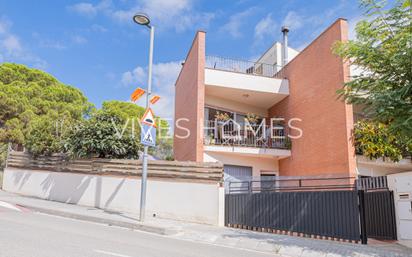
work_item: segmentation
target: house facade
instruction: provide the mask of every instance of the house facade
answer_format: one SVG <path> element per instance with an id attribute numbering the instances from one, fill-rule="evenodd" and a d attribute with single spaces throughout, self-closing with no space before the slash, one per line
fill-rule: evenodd
<path id="1" fill-rule="evenodd" d="M 348 25 L 346 20 L 338 19 L 305 48 L 300 52 L 288 47 L 285 33 L 283 43 L 275 43 L 255 62 L 246 61 L 207 55 L 206 33 L 202 31 L 197 32 L 175 85 L 175 110 L 174 151 L 175 159 L 179 161 L 220 162 L 224 164 L 225 176 L 241 177 L 246 176 L 260 177 L 265 176 L 310 176 L 335 174 L 347 177 L 356 177 L 358 173 L 355 151 L 352 141 L 351 133 L 354 121 L 353 107 L 338 99 L 336 92 L 350 77 L 349 65 L 332 53 L 331 48 L 335 42 L 348 40 Z"/>

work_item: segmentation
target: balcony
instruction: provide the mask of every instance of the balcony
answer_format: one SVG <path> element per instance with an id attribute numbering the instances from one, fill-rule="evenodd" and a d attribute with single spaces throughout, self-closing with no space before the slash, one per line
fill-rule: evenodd
<path id="1" fill-rule="evenodd" d="M 212 56 L 206 56 L 205 75 L 205 93 L 209 96 L 222 98 L 226 100 L 243 103 L 255 107 L 267 109 L 284 99 L 289 95 L 289 81 L 283 77 L 283 71 L 280 66 L 254 62 L 238 60 L 227 58 Z"/>
<path id="2" fill-rule="evenodd" d="M 246 123 L 244 124 L 240 124 L 232 120 L 224 121 L 210 120 L 205 122 L 204 133 L 204 139 L 205 151 L 232 153 L 262 157 L 271 157 L 284 158 L 290 156 L 291 143 L 283 126 L 278 126 L 258 124 L 258 125 Z"/>
<path id="3" fill-rule="evenodd" d="M 272 78 L 284 79 L 284 75 L 281 66 L 257 62 L 243 60 L 239 60 L 230 58 L 216 56 L 212 56 L 208 55 L 206 58 L 206 63 L 204 67 L 217 70 L 227 71 L 246 74 L 253 75 L 262 76 Z"/>

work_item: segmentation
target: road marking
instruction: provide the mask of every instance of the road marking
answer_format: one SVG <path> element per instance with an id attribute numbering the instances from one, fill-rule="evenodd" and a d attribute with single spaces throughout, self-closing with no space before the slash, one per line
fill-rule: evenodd
<path id="1" fill-rule="evenodd" d="M 0 207 L 4 207 L 5 208 L 14 210 L 20 212 L 22 212 L 22 210 L 14 205 L 6 202 L 0 201 Z"/>
<path id="2" fill-rule="evenodd" d="M 130 256 L 121 254 L 112 252 L 105 251 L 101 250 L 96 250 L 95 248 L 94 252 L 95 252 L 108 255 L 119 257 L 132 257 Z"/>

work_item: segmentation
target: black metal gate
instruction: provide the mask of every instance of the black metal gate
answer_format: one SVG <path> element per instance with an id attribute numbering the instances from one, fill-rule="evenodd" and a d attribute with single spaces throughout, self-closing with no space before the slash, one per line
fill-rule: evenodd
<path id="1" fill-rule="evenodd" d="M 302 234 L 351 240 L 367 243 L 367 238 L 386 239 L 397 240 L 397 235 L 393 192 L 388 189 L 386 185 L 378 187 L 370 186 L 366 189 L 360 186 L 363 182 L 357 180 L 357 184 L 343 183 L 342 178 L 326 183 L 322 178 L 310 179 L 282 179 L 276 178 L 272 183 L 271 187 L 263 187 L 261 181 L 250 181 L 247 188 L 240 187 L 238 182 L 233 182 L 233 187 L 229 184 L 229 189 L 225 199 L 225 222 L 226 226 L 244 227 L 294 232 Z M 332 181 L 329 177 L 326 181 Z M 351 181 L 347 179 L 343 181 Z"/>
<path id="2" fill-rule="evenodd" d="M 272 229 L 326 237 L 339 238 L 357 241 L 360 241 L 360 229 L 358 203 L 358 196 L 356 191 L 320 191 L 316 192 L 266 192 L 262 193 L 226 194 L 226 211 L 225 226 L 239 225 L 257 228 Z"/>
<path id="3" fill-rule="evenodd" d="M 376 191 L 372 192 L 364 192 L 364 210 L 365 228 L 367 237 L 379 239 L 397 240 L 396 220 L 395 213 L 394 199 L 393 195 L 393 191 Z"/>

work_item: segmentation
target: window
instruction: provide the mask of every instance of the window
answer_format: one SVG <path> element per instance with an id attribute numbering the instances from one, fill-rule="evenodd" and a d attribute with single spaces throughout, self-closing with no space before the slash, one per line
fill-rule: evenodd
<path id="1" fill-rule="evenodd" d="M 276 174 L 265 173 L 261 173 L 260 177 L 261 183 L 261 187 L 262 191 L 267 190 L 272 190 L 276 188 Z"/>
<path id="2" fill-rule="evenodd" d="M 205 107 L 205 120 L 213 121 L 218 113 L 224 113 L 228 114 L 228 115 L 232 120 L 234 117 L 234 113 L 229 111 L 222 110 L 210 107 Z"/>

